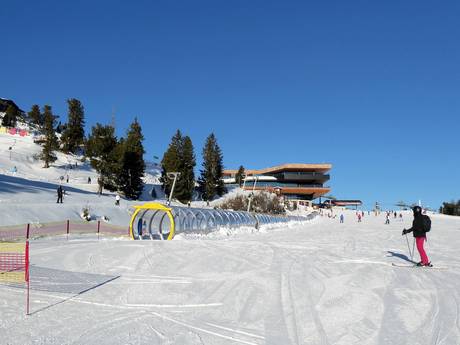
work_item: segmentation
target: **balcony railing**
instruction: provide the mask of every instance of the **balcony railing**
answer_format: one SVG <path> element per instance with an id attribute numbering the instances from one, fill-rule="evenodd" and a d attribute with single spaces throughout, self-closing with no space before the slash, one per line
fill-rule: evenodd
<path id="1" fill-rule="evenodd" d="M 308 184 L 288 183 L 274 182 L 258 181 L 256 184 L 256 188 L 259 187 L 281 188 L 330 188 L 327 186 L 325 186 L 321 184 Z M 253 184 L 253 182 L 249 183 L 246 183 L 245 188 L 248 189 L 252 188 Z M 228 183 L 230 184 L 226 184 L 226 186 L 232 187 L 236 187 L 239 185 L 234 183 Z"/>

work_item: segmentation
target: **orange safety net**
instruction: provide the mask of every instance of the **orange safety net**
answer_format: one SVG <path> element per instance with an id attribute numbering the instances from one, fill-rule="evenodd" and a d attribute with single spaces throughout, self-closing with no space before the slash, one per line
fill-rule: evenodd
<path id="1" fill-rule="evenodd" d="M 22 243 L 0 242 L 0 282 L 10 282 L 14 283 L 27 282 L 29 274 L 28 269 L 29 264 L 28 259 L 28 243 Z"/>

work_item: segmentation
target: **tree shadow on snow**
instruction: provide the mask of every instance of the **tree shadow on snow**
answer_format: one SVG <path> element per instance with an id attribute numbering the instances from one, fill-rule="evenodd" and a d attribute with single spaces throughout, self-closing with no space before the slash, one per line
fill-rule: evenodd
<path id="1" fill-rule="evenodd" d="M 408 262 L 411 263 L 415 263 L 414 261 L 410 259 L 407 255 L 391 251 L 387 251 L 388 254 L 390 254 L 386 256 L 389 257 L 396 257 L 403 260 Z"/>
<path id="2" fill-rule="evenodd" d="M 0 174 L 0 193 L 36 193 L 45 191 L 55 193 L 58 187 L 58 184 L 47 182 L 29 180 L 19 177 L 12 176 Z M 70 187 L 66 185 L 63 185 L 64 190 L 67 192 L 71 192 L 83 194 L 95 194 L 97 193 L 86 191 L 81 189 Z"/>

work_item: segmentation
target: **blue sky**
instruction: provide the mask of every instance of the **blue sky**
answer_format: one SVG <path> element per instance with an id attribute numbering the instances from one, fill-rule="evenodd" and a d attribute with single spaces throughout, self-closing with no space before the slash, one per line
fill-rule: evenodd
<path id="1" fill-rule="evenodd" d="M 52 105 L 55 112 L 66 120 L 66 98 L 79 98 L 85 106 L 88 131 L 95 122 L 109 123 L 114 108 L 118 134 L 122 135 L 136 115 L 144 129 L 147 159 L 162 155 L 177 127 L 192 138 L 199 161 L 204 140 L 210 132 L 214 132 L 223 151 L 226 168 L 236 168 L 241 164 L 249 168 L 258 168 L 286 162 L 333 163 L 330 183 L 332 194 L 340 198 L 360 198 L 370 205 L 379 200 L 387 207 L 399 200 L 410 202 L 420 199 L 428 206 L 438 207 L 442 201 L 460 198 L 460 160 L 458 150 L 458 136 L 460 129 L 460 2 L 456 1 L 300 1 L 72 1 L 57 1 L 10 1 L 3 3 L 1 12 L 0 97 L 13 99 L 26 111 L 35 103 Z"/>

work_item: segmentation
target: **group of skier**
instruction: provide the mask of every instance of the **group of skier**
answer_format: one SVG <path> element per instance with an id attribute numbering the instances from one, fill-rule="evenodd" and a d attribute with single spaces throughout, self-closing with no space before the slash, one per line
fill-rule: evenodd
<path id="1" fill-rule="evenodd" d="M 66 194 L 64 188 L 63 189 L 62 185 L 59 185 L 56 192 L 57 192 L 57 199 L 56 203 L 63 203 L 63 198 L 65 194 Z M 120 206 L 120 199 L 121 199 L 119 194 L 117 193 L 115 196 L 115 204 L 116 206 Z"/>
<path id="2" fill-rule="evenodd" d="M 420 206 L 416 206 L 412 208 L 414 218 L 412 224 L 411 228 L 407 229 L 403 229 L 402 234 L 403 236 L 408 234 L 412 232 L 415 242 L 417 250 L 420 256 L 420 261 L 415 266 L 429 267 L 433 267 L 428 257 L 424 248 L 424 245 L 427 240 L 427 232 L 429 232 L 431 228 L 431 221 L 429 217 L 422 212 L 422 208 Z M 399 221 L 403 221 L 403 214 L 391 211 L 387 211 L 385 215 L 385 224 L 389 224 L 391 215 L 396 219 L 399 217 Z M 364 212 L 357 211 L 356 214 L 358 222 L 360 222 L 364 216 Z M 342 213 L 340 216 L 340 223 L 344 223 L 344 216 Z M 409 249 L 410 252 L 410 246 Z"/>

